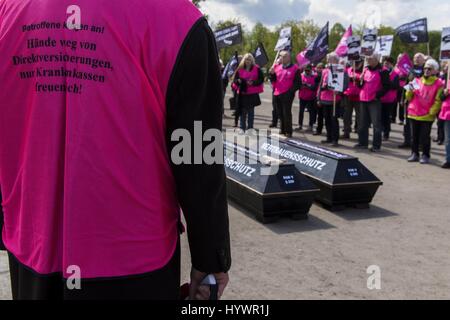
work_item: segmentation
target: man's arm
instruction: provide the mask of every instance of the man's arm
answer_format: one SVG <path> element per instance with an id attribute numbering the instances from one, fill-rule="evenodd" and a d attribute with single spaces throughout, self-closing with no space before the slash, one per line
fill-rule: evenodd
<path id="1" fill-rule="evenodd" d="M 168 150 L 170 156 L 172 148 L 179 142 L 170 142 L 171 134 L 178 129 L 184 129 L 190 132 L 192 143 L 194 139 L 194 121 L 202 121 L 203 132 L 209 129 L 222 130 L 222 121 L 223 95 L 219 62 L 213 33 L 204 19 L 195 25 L 186 39 L 180 52 L 169 85 L 167 95 L 167 130 Z M 214 273 L 227 272 L 231 264 L 229 227 L 226 187 L 226 178 L 223 164 L 205 165 L 192 165 L 188 164 L 172 165 L 173 173 L 176 181 L 178 198 L 187 223 L 188 236 L 193 268 L 205 273 Z M 192 145 L 192 156 L 194 150 Z"/>
<path id="2" fill-rule="evenodd" d="M 301 71 L 299 70 L 297 70 L 295 74 L 294 82 L 292 90 L 293 90 L 295 94 L 295 90 L 296 91 L 300 90 L 302 86 L 302 82 Z"/>
<path id="3" fill-rule="evenodd" d="M 6 248 L 4 246 L 2 239 L 2 233 L 4 222 L 4 217 L 2 208 L 1 204 L 2 202 L 2 198 L 1 189 L 0 191 L 0 250 L 6 250 Z"/>
<path id="4" fill-rule="evenodd" d="M 258 79 L 252 84 L 255 86 L 259 86 L 264 83 L 264 74 L 263 72 L 259 67 L 258 72 Z"/>

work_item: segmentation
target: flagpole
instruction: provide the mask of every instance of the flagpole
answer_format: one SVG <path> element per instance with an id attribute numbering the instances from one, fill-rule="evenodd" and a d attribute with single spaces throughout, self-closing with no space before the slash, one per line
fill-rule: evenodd
<path id="1" fill-rule="evenodd" d="M 333 90 L 333 116 L 336 117 L 336 91 Z"/>
<path id="2" fill-rule="evenodd" d="M 428 51 L 427 55 L 430 56 L 430 42 L 427 42 L 427 51 Z"/>
<path id="3" fill-rule="evenodd" d="M 279 57 L 279 55 L 281 51 L 282 50 L 278 50 L 277 54 L 273 63 L 272 68 L 274 67 Z"/>
<path id="4" fill-rule="evenodd" d="M 447 64 L 447 89 L 450 89 L 450 67 L 449 69 L 450 65 L 450 61 L 448 61 Z"/>

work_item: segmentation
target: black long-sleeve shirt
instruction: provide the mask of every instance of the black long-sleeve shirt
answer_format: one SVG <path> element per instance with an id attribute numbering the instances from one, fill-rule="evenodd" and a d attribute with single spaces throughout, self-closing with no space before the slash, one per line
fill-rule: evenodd
<path id="1" fill-rule="evenodd" d="M 167 139 L 169 154 L 177 143 L 169 141 L 172 133 L 176 129 L 186 129 L 194 138 L 194 121 L 202 121 L 202 128 L 203 132 L 209 129 L 222 129 L 223 89 L 220 68 L 214 36 L 206 21 L 202 20 L 194 26 L 184 43 L 170 81 L 167 94 Z M 173 173 L 176 181 L 178 198 L 186 220 L 188 237 L 193 267 L 201 271 L 209 273 L 216 272 L 225 272 L 229 270 L 231 263 L 229 228 L 225 170 L 223 164 L 205 165 L 207 164 L 195 165 L 184 164 L 180 165 L 172 165 Z"/>

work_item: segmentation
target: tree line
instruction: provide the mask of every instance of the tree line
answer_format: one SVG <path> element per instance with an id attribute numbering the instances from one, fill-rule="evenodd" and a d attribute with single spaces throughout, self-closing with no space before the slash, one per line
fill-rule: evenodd
<path id="1" fill-rule="evenodd" d="M 243 26 L 243 44 L 220 50 L 220 58 L 226 63 L 235 53 L 242 54 L 249 52 L 253 53 L 259 43 L 263 44 L 271 62 L 275 59 L 276 53 L 274 49 L 281 29 L 285 27 L 292 27 L 292 54 L 296 55 L 303 50 L 308 44 L 319 32 L 323 26 L 319 25 L 312 20 L 290 20 L 282 23 L 272 30 L 268 28 L 259 22 L 250 30 Z M 394 37 L 394 41 L 391 55 L 395 58 L 400 54 L 406 52 L 411 56 L 418 52 L 428 53 L 427 44 L 408 44 L 402 43 L 398 37 Z M 345 26 L 340 23 L 335 23 L 329 31 L 329 51 L 334 51 L 346 30 L 347 26 Z M 441 31 L 429 31 L 430 46 L 430 55 L 439 60 L 440 53 L 441 37 Z M 217 30 L 226 27 L 240 23 L 239 19 L 233 19 L 218 22 L 212 25 L 213 30 Z M 390 26 L 380 25 L 378 35 L 395 35 L 395 28 Z M 361 35 L 365 26 L 361 25 L 353 25 L 353 33 Z M 203 0 L 192 0 L 196 6 L 200 6 Z"/>

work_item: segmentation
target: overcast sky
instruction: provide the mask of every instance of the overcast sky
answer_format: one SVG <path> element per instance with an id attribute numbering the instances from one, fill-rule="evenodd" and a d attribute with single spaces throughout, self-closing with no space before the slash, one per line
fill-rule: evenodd
<path id="1" fill-rule="evenodd" d="M 331 27 L 335 22 L 341 22 L 346 26 L 352 23 L 356 25 L 368 21 L 369 25 L 374 22 L 396 27 L 401 24 L 421 18 L 428 17 L 429 30 L 440 30 L 444 27 L 450 27 L 450 0 L 428 0 L 420 2 L 411 0 L 292 0 L 206 0 L 202 5 L 201 10 L 208 15 L 213 24 L 221 20 L 239 18 L 241 22 L 249 28 L 253 27 L 255 23 L 259 21 L 269 27 L 275 26 L 286 20 L 293 19 L 297 20 L 306 19 L 313 19 L 316 23 L 321 25 L 330 20 Z"/>

